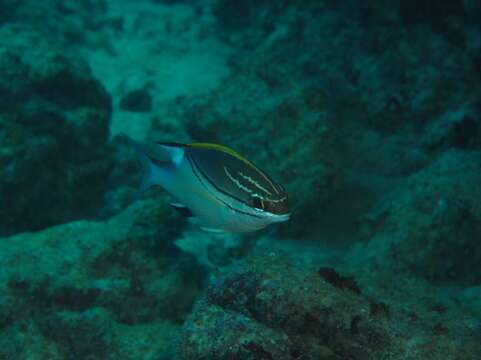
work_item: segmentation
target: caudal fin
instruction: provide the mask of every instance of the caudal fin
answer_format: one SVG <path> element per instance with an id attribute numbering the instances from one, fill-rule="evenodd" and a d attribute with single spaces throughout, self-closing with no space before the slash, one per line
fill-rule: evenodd
<path id="1" fill-rule="evenodd" d="M 143 176 L 137 197 L 138 198 L 150 188 L 156 185 L 160 185 L 159 181 L 161 174 L 161 170 L 162 162 L 158 161 L 149 155 L 142 145 L 125 134 L 121 134 L 122 139 L 128 143 L 136 151 L 138 158 L 142 165 L 143 169 Z"/>

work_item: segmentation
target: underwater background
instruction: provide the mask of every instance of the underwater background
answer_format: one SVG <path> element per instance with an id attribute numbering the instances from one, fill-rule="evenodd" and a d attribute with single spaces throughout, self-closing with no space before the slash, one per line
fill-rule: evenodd
<path id="1" fill-rule="evenodd" d="M 0 359 L 254 360 L 481 359 L 481 3 L 473 0 L 341 0 L 21 0 L 0 0 Z M 187 143 L 197 141 L 225 144 L 240 152 L 284 186 L 289 194 L 291 220 L 249 234 L 215 234 L 202 231 L 170 207 L 172 196 L 158 188 L 137 197 L 143 171 L 131 146 L 121 139 L 123 133 L 144 144 L 160 141 Z"/>

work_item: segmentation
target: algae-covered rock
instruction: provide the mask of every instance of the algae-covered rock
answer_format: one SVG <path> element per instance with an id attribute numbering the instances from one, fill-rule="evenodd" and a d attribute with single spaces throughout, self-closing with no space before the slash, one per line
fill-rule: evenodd
<path id="1" fill-rule="evenodd" d="M 27 24 L 37 32 L 48 38 L 54 42 L 62 42 L 67 47 L 81 43 L 88 43 L 92 38 L 94 32 L 102 28 L 113 26 L 113 24 L 100 15 L 104 15 L 108 3 L 104 0 L 47 0 L 43 1 L 27 0 L 19 2 L 14 0 L 5 0 L 0 3 L 1 9 L 0 24 Z"/>
<path id="2" fill-rule="evenodd" d="M 468 359 L 481 351 L 476 342 L 433 332 L 429 323 L 414 323 L 406 313 L 391 310 L 386 306 L 364 296 L 359 291 L 348 288 L 330 278 L 326 281 L 324 272 L 306 271 L 278 257 L 250 259 L 236 270 L 222 277 L 209 287 L 206 298 L 197 305 L 184 328 L 184 337 L 179 349 L 183 359 L 324 359 L 381 359 L 385 358 L 438 359 L 441 355 L 447 359 Z"/>
<path id="3" fill-rule="evenodd" d="M 416 24 L 409 30 L 404 27 L 400 7 L 414 5 L 387 4 L 377 1 L 343 3 L 304 1 L 300 3 L 246 1 L 241 4 L 227 0 L 214 1 L 213 11 L 222 35 L 236 45 L 236 54 L 230 58 L 232 74 L 222 86 L 203 96 L 185 96 L 174 103 L 170 115 L 184 125 L 186 131 L 193 140 L 222 142 L 237 149 L 283 184 L 289 192 L 293 215 L 290 222 L 278 227 L 277 235 L 295 238 L 317 238 L 320 234 L 333 243 L 355 237 L 357 218 L 367 211 L 376 198 L 383 195 L 386 186 L 378 186 L 384 181 L 398 180 L 427 166 L 443 152 L 452 147 L 476 147 L 476 130 L 478 119 L 479 81 L 471 53 L 478 53 L 454 44 L 449 34 Z M 445 6 L 433 3 L 433 9 L 449 22 Z M 467 120 L 445 121 L 454 114 L 466 114 L 474 112 Z M 456 1 L 454 14 L 457 19 L 462 4 Z M 434 139 L 433 128 L 438 130 L 438 138 Z M 235 16 L 240 12 L 246 17 Z"/>
<path id="4" fill-rule="evenodd" d="M 169 205 L 161 199 L 138 202 L 106 222 L 94 222 L 82 221 L 56 226 L 40 232 L 20 234 L 2 239 L 0 243 L 0 266 L 4 269 L 0 276 L 0 288 L 3 295 L 0 301 L 0 343 L 11 333 L 24 326 L 24 337 L 45 344 L 45 351 L 52 348 L 62 356 L 73 355 L 77 359 L 102 358 L 124 358 L 115 351 L 124 347 L 135 328 L 145 326 L 145 342 L 148 337 L 153 345 L 146 349 L 140 340 L 129 352 L 128 360 L 142 358 L 153 349 L 172 348 L 166 341 L 174 333 L 189 311 L 203 286 L 204 272 L 193 257 L 180 251 L 172 244 L 183 228 L 182 219 L 172 212 Z M 159 334 L 159 344 L 155 343 L 150 325 L 154 328 L 165 328 L 166 334 Z M 0 348 L 0 358 L 10 358 L 15 351 L 12 347 Z M 22 344 L 21 335 L 15 335 L 15 342 Z M 35 345 L 24 345 L 28 351 L 34 351 Z"/>
<path id="5" fill-rule="evenodd" d="M 111 351 L 114 339 L 112 335 L 112 327 L 114 326 L 110 314 L 105 309 L 97 308 L 81 312 L 61 311 L 45 317 L 40 321 L 40 327 L 42 334 L 54 344 L 56 344 L 59 351 L 63 358 L 74 357 L 79 359 L 98 358 L 106 358 Z"/>
<path id="6" fill-rule="evenodd" d="M 152 100 L 151 96 L 147 90 L 143 89 L 137 89 L 139 90 L 134 90 L 126 94 L 121 100 L 119 104 L 120 109 L 127 111 L 133 112 L 137 112 L 142 113 L 151 111 L 152 105 Z"/>
<path id="7" fill-rule="evenodd" d="M 4 40 L 0 46 L 0 160 L 2 171 L 0 182 L 0 198 L 2 205 L 0 212 L 0 235 L 6 235 L 21 231 L 35 230 L 74 219 L 94 216 L 103 201 L 103 195 L 108 185 L 106 179 L 112 167 L 109 148 L 107 144 L 110 112 L 110 97 L 100 82 L 93 77 L 86 63 L 78 58 L 67 55 L 36 33 L 18 26 L 5 26 L 0 31 Z"/>
<path id="8" fill-rule="evenodd" d="M 355 252 L 361 262 L 369 258 L 378 262 L 387 268 L 403 269 L 436 282 L 455 281 L 466 284 L 478 284 L 481 280 L 481 272 L 479 265 L 481 254 L 478 235 L 481 228 L 481 210 L 478 200 L 481 195 L 481 174 L 479 170 L 481 163 L 478 150 L 468 153 L 457 150 L 451 150 L 430 166 L 409 178 L 403 188 L 380 201 L 363 220 L 367 243 L 358 245 Z"/>
<path id="9" fill-rule="evenodd" d="M 181 352 L 184 359 L 212 360 L 219 359 L 244 359 L 248 360 L 261 359 L 290 359 L 291 342 L 285 334 L 279 332 L 238 313 L 229 312 L 218 306 L 201 303 L 196 307 L 195 312 L 198 316 L 193 316 L 188 324 L 184 333 L 184 341 L 181 345 Z"/>

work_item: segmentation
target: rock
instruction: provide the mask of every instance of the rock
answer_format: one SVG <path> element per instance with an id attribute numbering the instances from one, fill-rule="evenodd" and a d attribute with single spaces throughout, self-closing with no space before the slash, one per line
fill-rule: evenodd
<path id="1" fill-rule="evenodd" d="M 107 310 L 100 308 L 95 308 L 81 312 L 61 311 L 47 316 L 40 321 L 40 330 L 45 338 L 52 341 L 58 348 L 61 355 L 65 358 L 71 357 L 79 359 L 100 358 L 106 358 L 112 350 L 111 348 L 113 340 L 111 330 L 113 325 L 112 318 Z"/>
<path id="2" fill-rule="evenodd" d="M 80 221 L 57 226 L 35 233 L 25 233 L 2 239 L 0 243 L 0 266 L 4 269 L 0 276 L 0 289 L 4 295 L 0 301 L 0 344 L 10 332 L 26 324 L 25 337 L 34 338 L 45 345 L 45 349 L 54 348 L 60 355 L 73 354 L 80 359 L 116 352 L 137 327 L 144 327 L 152 343 L 152 332 L 149 327 L 157 328 L 162 323 L 167 330 L 178 327 L 190 311 L 204 283 L 204 272 L 193 257 L 180 251 L 173 244 L 183 227 L 183 221 L 163 199 L 155 199 L 136 203 L 118 215 L 104 222 Z M 14 347 L 0 349 L 0 358 L 11 358 Z M 132 359 L 144 358 L 146 349 L 139 345 Z M 159 334 L 159 343 L 151 346 L 167 348 L 164 334 Z"/>
<path id="3" fill-rule="evenodd" d="M 2 2 L 2 15 L 0 15 L 0 24 L 27 24 L 31 27 L 38 33 L 56 43 L 62 42 L 67 48 L 73 45 L 88 44 L 96 36 L 101 36 L 98 31 L 100 27 L 110 25 L 104 21 L 101 15 L 105 15 L 107 4 L 104 0 L 96 0 L 78 1 L 68 0 L 64 1 L 60 0 L 47 0 L 42 2 L 38 2 L 33 0 L 27 0 L 20 2 L 7 0 Z"/>
<path id="4" fill-rule="evenodd" d="M 37 34 L 25 28 L 5 25 L 0 31 L 5 40 L 0 48 L 0 63 L 3 70 L 0 74 L 0 137 L 1 144 L 0 162 L 3 173 L 0 182 L 0 198 L 3 204 L 0 219 L 0 236 L 22 231 L 37 230 L 74 219 L 94 216 L 103 201 L 103 195 L 109 184 L 105 181 L 112 166 L 108 140 L 109 120 L 111 108 L 109 95 L 101 84 L 92 76 L 86 63 L 80 59 L 66 55 Z"/>
<path id="5" fill-rule="evenodd" d="M 183 339 L 179 347 L 182 359 L 207 359 L 212 360 L 237 358 L 253 359 L 378 359 L 387 357 L 398 358 L 409 355 L 411 359 L 437 359 L 441 356 L 447 359 L 468 358 L 480 353 L 481 349 L 475 340 L 470 341 L 433 333 L 429 323 L 413 325 L 407 314 L 396 311 L 373 311 L 373 301 L 348 289 L 337 288 L 328 283 L 317 273 L 304 270 L 276 257 L 248 259 L 236 270 L 221 277 L 210 286 L 204 300 L 200 301 L 184 326 Z"/>
<path id="6" fill-rule="evenodd" d="M 332 243 L 356 237 L 356 221 L 384 191 L 378 189 L 379 177 L 387 177 L 386 181 L 411 174 L 430 164 L 447 145 L 434 150 L 423 147 L 423 140 L 430 137 L 431 126 L 441 123 L 447 114 L 478 107 L 479 82 L 474 81 L 472 61 L 467 52 L 430 29 L 407 31 L 403 26 L 399 7 L 409 5 L 390 6 L 375 0 L 361 3 L 348 2 L 334 6 L 331 2 L 304 1 L 298 4 L 247 1 L 240 5 L 230 0 L 220 0 L 214 3 L 213 11 L 223 35 L 229 37 L 244 56 L 233 56 L 231 61 L 232 75 L 221 87 L 202 97 L 195 96 L 179 99 L 172 107 L 171 116 L 184 126 L 192 140 L 222 142 L 238 150 L 284 185 L 289 192 L 294 214 L 289 222 L 276 227 L 278 235 L 290 238 L 316 238 L 320 233 Z M 471 148 L 476 147 L 475 136 L 465 136 L 467 129 L 476 128 L 476 123 L 463 121 L 447 142 Z M 433 8 L 445 16 L 451 5 L 438 5 Z M 453 6 L 457 15 L 463 8 L 457 0 Z M 361 24 L 363 32 L 356 31 L 354 24 Z M 348 24 L 344 23 L 346 16 L 354 20 Z M 239 20 L 238 12 L 247 14 Z M 374 178 L 369 184 L 366 175 Z M 253 51 L 256 57 L 246 56 Z M 477 122 L 476 112 L 471 118 Z"/>
<path id="7" fill-rule="evenodd" d="M 244 315 L 225 311 L 221 307 L 204 305 L 201 304 L 194 310 L 199 313 L 199 317 L 192 317 L 189 328 L 184 332 L 184 341 L 181 346 L 182 359 L 232 359 L 244 359 L 248 360 L 261 359 L 290 359 L 290 341 L 283 334 L 254 321 Z M 223 324 L 221 336 L 211 336 L 220 330 L 219 324 Z"/>
<path id="8" fill-rule="evenodd" d="M 481 196 L 479 184 L 481 181 L 479 151 L 468 153 L 456 149 L 447 152 L 430 166 L 409 178 L 403 187 L 380 201 L 364 219 L 364 224 L 368 230 L 367 243 L 357 245 L 353 255 L 354 262 L 371 262 L 374 260 L 383 267 L 405 271 L 438 283 L 454 281 L 467 285 L 478 284 L 481 279 L 481 271 L 478 265 L 481 259 L 477 234 L 481 228 L 481 209 L 476 199 Z"/>
<path id="9" fill-rule="evenodd" d="M 462 19 L 466 16 L 466 12 L 463 0 L 456 0 L 446 3 L 442 3 L 430 0 L 422 0 L 420 1 L 404 1 L 400 2 L 399 10 L 402 18 L 406 25 L 421 23 L 429 24 L 444 21 L 451 17 L 458 17 Z"/>
<path id="10" fill-rule="evenodd" d="M 0 357 L 3 359 L 25 359 L 40 360 L 44 359 L 55 360 L 61 360 L 65 359 L 60 349 L 55 344 L 44 337 L 39 330 L 38 326 L 32 324 L 28 322 L 23 322 L 16 325 L 13 325 L 7 328 L 3 328 L 0 337 Z"/>
<path id="11" fill-rule="evenodd" d="M 121 100 L 119 105 L 120 109 L 127 111 L 143 113 L 146 112 L 150 112 L 152 108 L 152 100 L 151 96 L 148 91 L 142 89 L 134 90 L 126 94 Z"/>

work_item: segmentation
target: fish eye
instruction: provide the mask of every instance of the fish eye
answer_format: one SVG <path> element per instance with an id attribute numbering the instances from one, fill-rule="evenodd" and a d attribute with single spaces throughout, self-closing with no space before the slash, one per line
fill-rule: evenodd
<path id="1" fill-rule="evenodd" d="M 264 206 L 263 201 L 258 197 L 253 197 L 253 205 L 256 209 L 263 210 Z"/>

